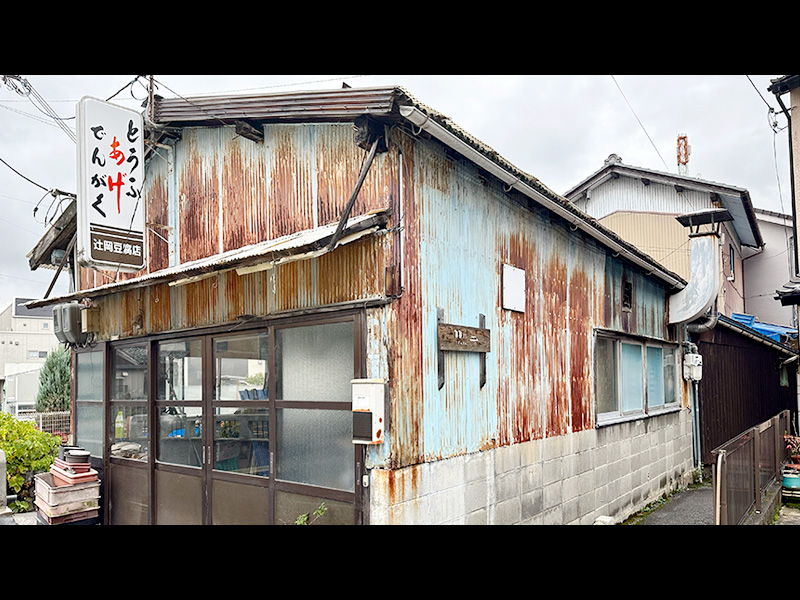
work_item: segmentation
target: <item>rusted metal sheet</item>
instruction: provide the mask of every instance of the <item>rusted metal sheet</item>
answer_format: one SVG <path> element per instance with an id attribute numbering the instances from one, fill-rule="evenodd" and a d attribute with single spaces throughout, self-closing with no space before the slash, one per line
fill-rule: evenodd
<path id="1" fill-rule="evenodd" d="M 234 137 L 224 141 L 222 148 L 221 193 L 220 192 L 222 241 L 221 250 L 222 252 L 269 239 L 264 167 L 263 146 L 242 137 Z M 219 135 L 234 135 L 228 128 Z"/>
<path id="2" fill-rule="evenodd" d="M 287 92 L 267 95 L 261 94 L 229 96 L 222 95 L 208 96 L 194 96 L 189 100 L 178 98 L 158 100 L 155 107 L 155 120 L 160 123 L 173 125 L 183 122 L 214 121 L 231 123 L 236 119 L 259 120 L 263 119 L 278 120 L 282 119 L 318 121 L 351 121 L 362 114 L 388 115 L 392 112 L 395 99 L 399 92 L 394 86 L 343 90 Z"/>
<path id="3" fill-rule="evenodd" d="M 292 125 L 265 125 L 266 182 L 269 216 L 269 237 L 273 238 L 335 222 L 340 219 L 346 203 L 354 189 L 365 153 L 353 143 L 353 125 Z M 365 214 L 372 210 L 389 207 L 396 192 L 396 151 L 378 155 L 363 184 L 350 216 Z"/>
<path id="4" fill-rule="evenodd" d="M 220 236 L 219 225 L 220 221 L 219 180 L 219 158 L 216 150 L 219 139 L 218 129 L 187 129 L 176 148 L 177 196 L 177 213 L 179 217 L 179 263 L 188 262 L 220 253 Z"/>
<path id="5" fill-rule="evenodd" d="M 623 333 L 669 339 L 664 311 L 666 292 L 663 285 L 598 245 L 597 241 L 543 210 L 525 208 L 495 182 L 486 179 L 472 164 L 437 150 L 425 140 L 410 138 L 403 140 L 402 207 L 404 295 L 372 326 L 385 328 L 372 339 L 376 346 L 380 335 L 386 345 L 394 412 L 388 449 L 370 450 L 376 463 L 405 466 L 495 447 L 579 431 L 594 427 L 592 346 L 595 328 L 613 329 Z M 482 388 L 479 354 L 445 353 L 445 385 L 439 390 L 437 374 L 437 307 L 443 308 L 443 321 L 477 327 L 479 315 L 485 314 L 491 340 L 486 369 L 486 385 Z M 524 313 L 502 309 L 502 264 L 525 270 L 527 286 Z M 632 281 L 637 297 L 630 311 L 623 311 L 620 300 L 623 280 Z M 490 234 L 475 236 L 476 229 Z"/>

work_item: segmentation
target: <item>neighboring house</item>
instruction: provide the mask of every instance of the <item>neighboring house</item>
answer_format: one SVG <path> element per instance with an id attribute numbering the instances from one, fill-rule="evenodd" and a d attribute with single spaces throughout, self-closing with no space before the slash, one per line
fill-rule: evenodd
<path id="1" fill-rule="evenodd" d="M 681 175 L 676 175 L 624 164 L 618 155 L 610 155 L 602 168 L 565 193 L 565 197 L 577 207 L 684 278 L 689 278 L 689 229 L 676 219 L 683 215 L 716 209 L 725 209 L 732 220 L 720 222 L 719 257 L 721 267 L 720 293 L 716 307 L 719 313 L 729 316 L 733 313 L 747 313 L 743 259 L 751 253 L 761 251 L 764 243 L 748 190 Z"/>
<path id="2" fill-rule="evenodd" d="M 0 409 L 15 415 L 19 412 L 29 412 L 33 410 L 38 389 L 38 370 L 44 362 L 49 352 L 57 348 L 59 343 L 52 330 L 52 311 L 49 307 L 37 308 L 28 308 L 24 305 L 31 298 L 14 298 L 0 313 L 0 390 L 6 389 L 0 397 Z"/>
<path id="3" fill-rule="evenodd" d="M 75 443 L 90 449 L 104 484 L 104 523 L 289 523 L 325 502 L 327 523 L 404 524 L 591 524 L 604 515 L 618 522 L 695 476 L 689 384 L 682 378 L 685 329 L 667 310 L 677 298 L 689 319 L 703 313 L 712 296 L 691 307 L 684 294 L 693 284 L 636 248 L 399 87 L 259 95 L 158 99 L 148 115 L 149 155 L 146 168 L 147 269 L 122 276 L 69 265 L 79 284 L 76 293 L 32 302 L 30 306 L 79 304 L 90 338 L 74 347 Z M 44 238 L 35 255 L 45 259 L 70 239 Z"/>
<path id="4" fill-rule="evenodd" d="M 775 290 L 794 275 L 794 237 L 791 215 L 756 208 L 755 213 L 764 242 L 763 249 L 745 256 L 743 265 L 745 286 L 745 308 L 743 312 L 756 317 L 760 323 L 776 325 L 797 330 L 795 312 L 791 306 L 783 306 L 775 300 Z"/>
<path id="5" fill-rule="evenodd" d="M 717 299 L 701 319 L 686 323 L 687 334 L 703 358 L 703 376 L 697 385 L 696 461 L 709 466 L 714 448 L 785 409 L 791 409 L 793 420 L 797 413 L 796 374 L 783 363 L 797 359 L 797 331 L 788 315 L 771 299 L 777 286 L 786 279 L 786 231 L 780 220 L 770 213 L 756 211 L 746 189 L 685 176 L 660 172 L 624 164 L 618 156 L 610 155 L 602 168 L 565 193 L 567 199 L 649 255 L 684 277 L 688 277 L 690 266 L 690 247 L 697 232 L 716 229 Z M 766 224 L 769 234 L 767 244 L 761 232 L 760 223 Z M 767 296 L 774 305 L 763 302 Z"/>

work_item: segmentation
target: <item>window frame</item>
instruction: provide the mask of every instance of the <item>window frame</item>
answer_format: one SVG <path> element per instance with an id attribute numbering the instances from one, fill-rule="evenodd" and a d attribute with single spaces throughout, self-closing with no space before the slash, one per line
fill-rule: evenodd
<path id="1" fill-rule="evenodd" d="M 679 367 L 680 345 L 659 339 L 626 335 L 611 331 L 596 330 L 593 348 L 594 392 L 594 403 L 597 427 L 641 419 L 681 410 Z M 642 397 L 640 406 L 626 411 L 623 407 L 623 371 L 622 344 L 638 346 L 641 351 L 641 367 Z M 601 371 L 598 367 L 597 343 L 598 339 L 611 342 L 614 354 L 614 380 L 604 388 L 614 390 L 616 410 L 601 413 L 598 398 L 598 391 L 601 386 Z M 662 360 L 660 391 L 663 397 L 663 403 L 657 404 L 650 399 L 651 387 L 648 377 L 648 349 L 660 348 Z M 667 349 L 673 353 L 673 384 L 674 396 L 671 401 L 666 397 L 668 376 L 663 360 Z"/>

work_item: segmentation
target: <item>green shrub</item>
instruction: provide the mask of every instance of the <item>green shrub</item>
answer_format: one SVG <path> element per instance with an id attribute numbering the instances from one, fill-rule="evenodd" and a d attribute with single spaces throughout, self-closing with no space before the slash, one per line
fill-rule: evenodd
<path id="1" fill-rule="evenodd" d="M 60 346 L 55 350 L 49 353 L 40 371 L 38 392 L 35 401 L 35 409 L 39 412 L 64 411 L 70 409 L 70 370 L 71 356 L 70 351 Z"/>
<path id="2" fill-rule="evenodd" d="M 38 472 L 48 471 L 57 454 L 60 441 L 59 437 L 36 429 L 32 422 L 17 420 L 8 413 L 0 412 L 0 449 L 5 453 L 7 474 L 6 472 L 8 493 L 17 494 L 18 500 L 9 504 L 9 508 L 16 512 L 24 512 L 31 509 L 34 492 L 31 488 L 33 484 L 33 475 Z"/>

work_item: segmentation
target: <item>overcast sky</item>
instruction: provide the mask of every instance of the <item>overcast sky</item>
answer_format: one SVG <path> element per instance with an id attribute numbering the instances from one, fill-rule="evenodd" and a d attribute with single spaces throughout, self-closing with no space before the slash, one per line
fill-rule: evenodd
<path id="1" fill-rule="evenodd" d="M 782 75 L 519 75 L 311 75 L 299 76 L 277 75 L 154 75 L 159 94 L 166 97 L 245 92 L 278 92 L 296 89 L 339 89 L 345 81 L 349 86 L 400 85 L 423 103 L 439 111 L 511 162 L 560 195 L 602 167 L 605 159 L 614 152 L 627 164 L 677 174 L 677 136 L 686 133 L 691 151 L 686 175 L 750 190 L 754 207 L 790 214 L 791 210 L 787 123 L 773 95 L 767 91 L 771 80 Z M 58 213 L 47 190 L 76 191 L 75 144 L 65 132 L 32 101 L 0 82 L 0 221 L 0 310 L 16 296 L 42 298 L 56 271 L 48 270 L 29 271 L 26 255 L 45 232 L 48 218 Z M 83 95 L 106 99 L 125 88 L 113 101 L 130 108 L 139 108 L 146 94 L 144 78 L 126 88 L 137 75 L 22 75 L 42 99 L 74 130 L 75 105 Z M 68 293 L 67 277 L 61 274 L 51 295 Z M 768 108 L 775 109 L 774 124 Z"/>

